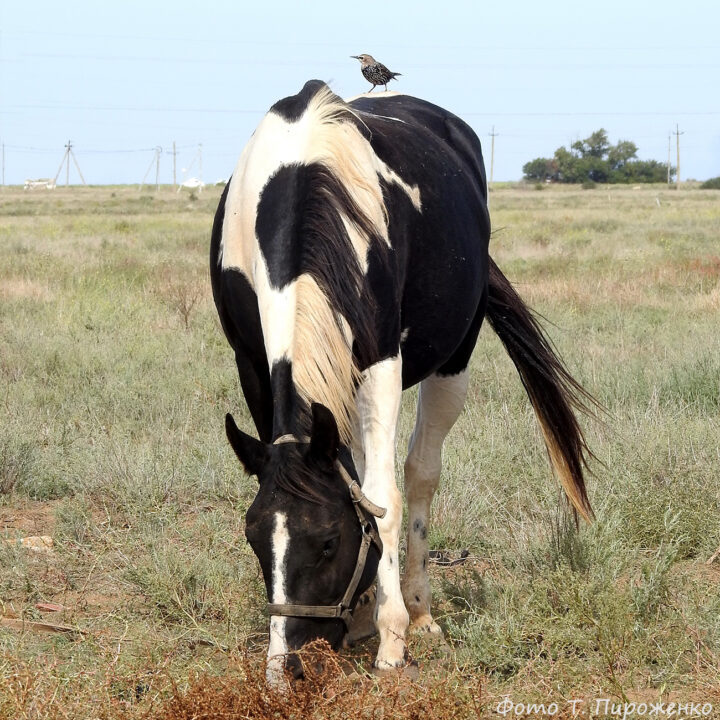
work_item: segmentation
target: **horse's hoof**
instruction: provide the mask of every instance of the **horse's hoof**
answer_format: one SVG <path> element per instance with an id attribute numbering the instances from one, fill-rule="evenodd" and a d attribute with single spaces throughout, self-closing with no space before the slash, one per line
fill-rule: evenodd
<path id="1" fill-rule="evenodd" d="M 413 622 L 410 627 L 410 632 L 416 635 L 424 636 L 427 635 L 433 635 L 442 636 L 443 634 L 441 627 L 435 622 L 430 619 L 428 620 L 422 620 L 419 622 Z"/>

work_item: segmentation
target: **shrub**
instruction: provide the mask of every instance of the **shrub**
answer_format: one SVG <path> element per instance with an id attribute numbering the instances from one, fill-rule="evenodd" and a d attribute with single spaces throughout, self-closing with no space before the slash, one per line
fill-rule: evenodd
<path id="1" fill-rule="evenodd" d="M 715 189 L 720 190 L 720 176 L 713 178 L 707 180 L 700 185 L 701 189 Z"/>

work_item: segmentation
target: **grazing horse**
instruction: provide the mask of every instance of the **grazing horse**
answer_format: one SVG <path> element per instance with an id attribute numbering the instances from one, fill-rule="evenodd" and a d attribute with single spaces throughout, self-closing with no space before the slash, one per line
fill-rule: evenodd
<path id="1" fill-rule="evenodd" d="M 537 415 L 552 465 L 575 511 L 587 519 L 592 513 L 582 477 L 588 450 L 573 411 L 588 398 L 558 360 L 529 310 L 488 255 L 490 231 L 486 179 L 479 140 L 467 124 L 447 111 L 422 100 L 396 93 L 364 95 L 346 103 L 320 81 L 309 81 L 298 94 L 277 102 L 263 119 L 242 154 L 217 208 L 211 243 L 211 286 L 223 329 L 234 351 L 242 389 L 259 438 L 241 431 L 228 414 L 225 427 L 231 445 L 248 473 L 257 475 L 260 489 L 246 516 L 246 536 L 260 562 L 268 595 L 270 620 L 267 680 L 281 684 L 284 671 L 303 672 L 294 650 L 317 637 L 339 648 L 357 598 L 377 579 L 375 622 L 381 640 L 375 663 L 378 668 L 402 667 L 408 660 L 406 633 L 410 622 L 425 633 L 440 633 L 431 613 L 431 596 L 427 573 L 429 510 L 440 477 L 442 442 L 462 410 L 468 384 L 468 365 L 483 319 L 487 317 L 516 366 Z M 398 552 L 403 502 L 395 481 L 396 428 L 402 390 L 420 383 L 416 422 L 404 468 L 409 517 L 406 562 L 401 582 Z"/>

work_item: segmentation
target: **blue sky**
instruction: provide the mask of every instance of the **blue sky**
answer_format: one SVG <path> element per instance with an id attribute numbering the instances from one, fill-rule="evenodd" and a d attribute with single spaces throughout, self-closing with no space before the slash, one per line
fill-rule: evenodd
<path id="1" fill-rule="evenodd" d="M 490 168 L 490 130 L 496 128 L 494 180 L 520 179 L 523 164 L 604 127 L 613 142 L 626 138 L 638 144 L 640 158 L 667 160 L 669 133 L 679 124 L 681 135 L 681 179 L 720 176 L 720 4 L 717 0 L 583 3 L 565 1 L 433 2 L 399 0 L 374 3 L 266 1 L 249 3 L 206 0 L 195 2 L 57 2 L 0 0 L 0 142 L 5 144 L 5 182 L 13 185 L 27 178 L 55 176 L 69 138 L 88 183 L 139 183 L 150 167 L 155 146 L 161 146 L 160 182 L 172 181 L 171 142 L 178 143 L 178 176 L 200 174 L 207 183 L 227 176 L 261 116 L 277 99 L 296 93 L 307 79 L 322 78 L 341 96 L 350 96 L 368 89 L 351 54 L 370 53 L 403 76 L 392 88 L 436 102 L 466 119 L 480 136 Z M 70 182 L 79 181 L 73 166 Z"/>

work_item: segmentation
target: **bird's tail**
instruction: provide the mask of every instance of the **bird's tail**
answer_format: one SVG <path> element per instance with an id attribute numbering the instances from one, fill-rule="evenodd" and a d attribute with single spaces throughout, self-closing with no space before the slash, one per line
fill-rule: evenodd
<path id="1" fill-rule="evenodd" d="M 401 73 L 395 72 L 391 72 L 391 79 L 395 79 L 397 77 L 402 75 Z"/>

